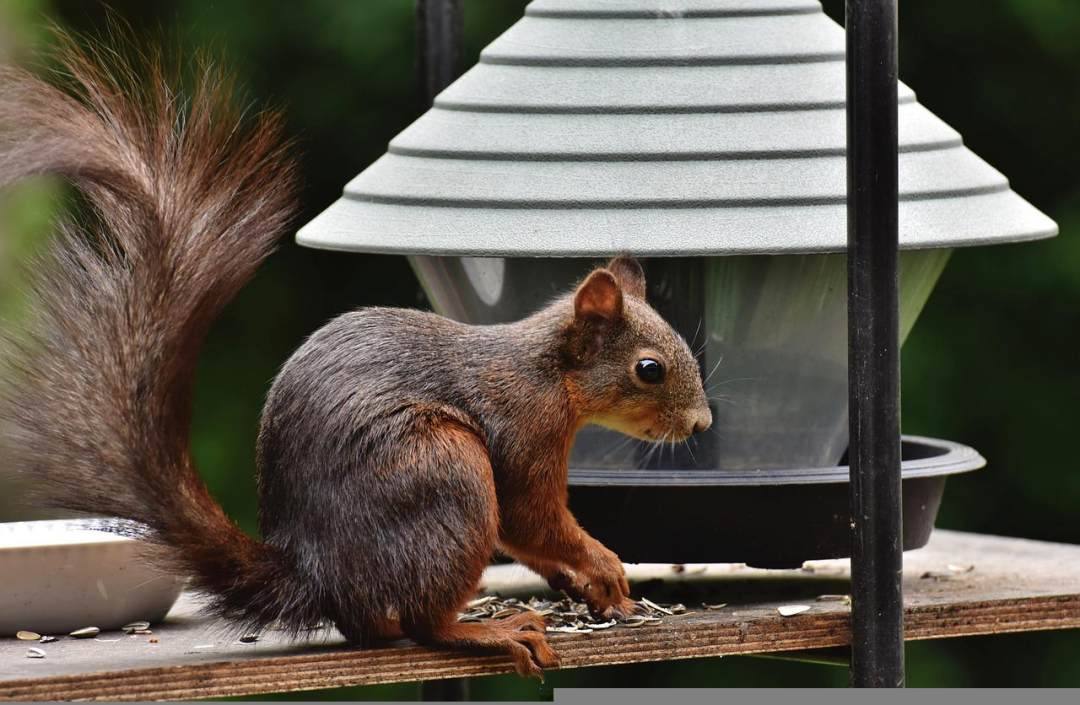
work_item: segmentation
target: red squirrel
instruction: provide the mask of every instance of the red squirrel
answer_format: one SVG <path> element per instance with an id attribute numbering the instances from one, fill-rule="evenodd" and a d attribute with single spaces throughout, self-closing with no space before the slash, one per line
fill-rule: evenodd
<path id="1" fill-rule="evenodd" d="M 211 497 L 188 452 L 192 388 L 198 348 L 219 311 L 251 277 L 290 222 L 296 171 L 277 115 L 266 111 L 245 119 L 234 106 L 227 76 L 204 64 L 185 100 L 170 88 L 162 59 L 149 51 L 138 67 L 67 39 L 61 49 L 65 89 L 9 67 L 0 76 L 0 186 L 33 173 L 58 172 L 79 189 L 94 215 L 81 225 L 63 224 L 35 271 L 36 313 L 28 337 L 17 342 L 0 409 L 9 461 L 33 477 L 48 504 L 81 512 L 119 517 L 144 524 L 161 570 L 191 577 L 191 585 L 208 596 L 211 612 L 247 630 L 277 623 L 294 632 L 331 621 L 349 642 L 361 645 L 407 636 L 421 643 L 505 652 L 524 676 L 558 663 L 540 616 L 528 613 L 491 623 L 458 623 L 457 616 L 498 549 L 603 614 L 634 610 L 620 558 L 581 529 L 567 508 L 567 459 L 577 430 L 591 422 L 643 439 L 682 439 L 712 424 L 698 364 L 684 340 L 647 304 L 645 275 L 636 260 L 623 255 L 590 273 L 577 287 L 522 321 L 475 327 L 416 310 L 369 308 L 343 314 L 312 334 L 281 368 L 266 399 L 257 446 L 261 541 L 242 532 Z"/>

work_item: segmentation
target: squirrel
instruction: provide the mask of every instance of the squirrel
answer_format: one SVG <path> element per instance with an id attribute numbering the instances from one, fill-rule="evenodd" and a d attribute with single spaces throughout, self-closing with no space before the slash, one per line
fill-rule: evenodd
<path id="1" fill-rule="evenodd" d="M 9 460 L 34 479 L 48 505 L 84 513 L 114 516 L 144 525 L 155 564 L 206 595 L 210 612 L 246 630 L 277 624 L 294 634 L 319 623 L 333 623 L 349 643 L 362 646 L 405 637 L 425 644 L 506 653 L 522 675 L 538 676 L 557 661 L 540 616 L 531 612 L 489 623 L 458 623 L 458 612 L 476 593 L 483 570 L 500 550 L 603 615 L 626 614 L 635 610 L 620 558 L 584 531 L 567 508 L 568 454 L 578 429 L 593 422 L 648 441 L 680 440 L 712 424 L 697 360 L 683 339 L 647 304 L 644 271 L 631 256 L 619 256 L 588 274 L 576 288 L 519 322 L 474 327 L 419 310 L 368 308 L 342 314 L 311 335 L 284 364 L 267 393 L 256 449 L 261 540 L 249 536 L 230 520 L 199 477 L 188 448 L 197 352 L 217 314 L 252 276 L 290 223 L 298 172 L 278 114 L 266 111 L 245 118 L 235 106 L 229 77 L 211 63 L 200 63 L 191 93 L 182 100 L 159 52 L 145 52 L 136 63 L 62 37 L 60 53 L 65 88 L 9 66 L 0 75 L 0 187 L 32 173 L 58 173 L 74 185 L 89 207 L 81 226 L 62 223 L 34 272 L 35 313 L 28 333 L 14 342 L 0 413 Z"/>

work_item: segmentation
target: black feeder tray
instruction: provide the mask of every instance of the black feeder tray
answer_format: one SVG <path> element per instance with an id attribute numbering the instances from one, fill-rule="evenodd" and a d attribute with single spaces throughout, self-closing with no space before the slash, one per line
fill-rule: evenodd
<path id="1" fill-rule="evenodd" d="M 570 507 L 581 526 L 628 563 L 741 563 L 764 568 L 797 568 L 806 560 L 850 557 L 851 544 L 849 467 L 841 465 L 821 468 L 729 471 L 723 470 L 605 470 L 571 468 L 570 473 Z M 924 546 L 930 537 L 948 476 L 983 468 L 986 460 L 973 448 L 949 441 L 905 435 L 902 442 L 903 546 L 906 551 Z"/>

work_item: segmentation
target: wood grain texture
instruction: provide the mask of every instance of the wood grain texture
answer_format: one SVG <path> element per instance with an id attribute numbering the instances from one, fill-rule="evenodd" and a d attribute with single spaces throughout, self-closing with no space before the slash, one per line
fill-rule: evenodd
<path id="1" fill-rule="evenodd" d="M 287 644 L 271 632 L 254 644 L 241 644 L 221 626 L 195 617 L 191 600 L 179 604 L 168 623 L 155 627 L 153 637 L 103 633 L 97 640 L 63 640 L 42 646 L 49 655 L 44 659 L 26 659 L 28 643 L 9 639 L 0 640 L 0 699 L 51 699 L 145 700 L 214 697 L 507 673 L 512 670 L 506 658 L 433 650 L 402 642 L 379 649 L 361 650 L 344 647 L 336 633 L 320 633 L 305 644 Z M 649 627 L 623 627 L 581 635 L 556 634 L 550 639 L 566 668 L 729 655 L 783 652 L 846 645 L 850 640 L 849 608 L 841 601 L 817 601 L 817 595 L 846 592 L 847 561 L 818 561 L 794 571 L 765 571 L 730 565 L 690 566 L 678 575 L 668 566 L 638 566 L 632 572 L 637 579 L 635 593 L 669 601 L 682 598 L 692 611 Z M 938 531 L 927 548 L 905 555 L 906 638 L 919 639 L 1080 627 L 1080 547 Z M 488 572 L 486 586 L 503 594 L 540 592 L 540 581 L 517 567 L 501 567 Z M 808 612 L 787 619 L 777 614 L 777 606 L 796 602 L 812 606 Z M 701 601 L 729 603 L 722 610 L 701 610 Z"/>

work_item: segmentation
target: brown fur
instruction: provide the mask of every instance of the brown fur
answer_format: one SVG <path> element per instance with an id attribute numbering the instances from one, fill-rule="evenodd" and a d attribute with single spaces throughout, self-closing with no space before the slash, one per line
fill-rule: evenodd
<path id="1" fill-rule="evenodd" d="M 141 56 L 144 73 L 66 41 L 63 57 L 73 85 L 65 92 L 25 73 L 6 69 L 0 78 L 0 185 L 37 172 L 58 171 L 79 187 L 98 214 L 91 228 L 65 226 L 37 272 L 38 324 L 16 348 L 0 412 L 10 462 L 36 479 L 44 500 L 60 507 L 140 521 L 159 547 L 161 568 L 191 577 L 219 615 L 252 628 L 280 621 L 294 631 L 330 619 L 350 641 L 364 645 L 404 634 L 423 642 L 506 652 L 524 675 L 556 662 L 538 619 L 526 617 L 490 625 L 457 624 L 456 613 L 475 593 L 482 571 L 498 546 L 602 613 L 631 610 L 628 587 L 619 558 L 583 531 L 567 508 L 567 457 L 575 434 L 584 423 L 599 422 L 645 437 L 683 439 L 708 412 L 696 363 L 685 343 L 644 301 L 645 279 L 638 262 L 624 256 L 593 272 L 579 287 L 523 321 L 499 326 L 466 326 L 428 313 L 378 308 L 345 313 L 316 332 L 287 360 L 268 393 L 257 445 L 262 542 L 242 534 L 212 499 L 188 456 L 191 384 L 198 346 L 218 311 L 252 275 L 288 222 L 294 173 L 271 113 L 243 123 L 229 101 L 229 83 L 204 65 L 184 111 L 156 55 Z M 644 384 L 634 376 L 635 361 L 645 355 L 662 360 L 669 373 L 662 384 Z"/>

